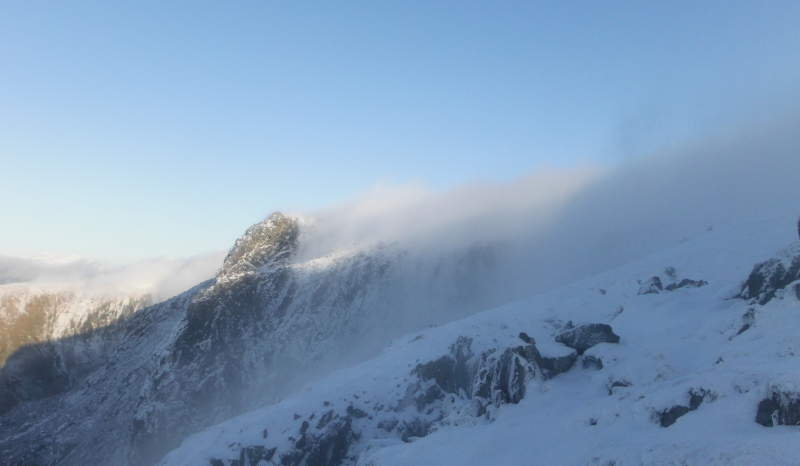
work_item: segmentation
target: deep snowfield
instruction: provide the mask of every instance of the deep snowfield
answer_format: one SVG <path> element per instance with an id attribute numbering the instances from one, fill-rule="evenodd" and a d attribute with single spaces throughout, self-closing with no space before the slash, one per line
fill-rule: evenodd
<path id="1" fill-rule="evenodd" d="M 223 422 L 189 438 L 161 462 L 165 465 L 203 465 L 220 458 L 226 466 L 241 456 L 246 445 L 277 449 L 271 461 L 279 465 L 281 454 L 291 450 L 306 429 L 312 434 L 319 419 L 330 409 L 342 414 L 347 406 L 365 416 L 353 416 L 352 430 L 359 436 L 349 450 L 344 464 L 374 465 L 565 464 L 569 465 L 708 464 L 800 464 L 800 428 L 792 426 L 763 427 L 755 422 L 757 406 L 773 386 L 800 391 L 800 301 L 790 292 L 760 307 L 734 298 L 755 263 L 767 260 L 786 247 L 797 248 L 796 214 L 766 213 L 759 218 L 719 226 L 673 248 L 548 293 L 398 339 L 373 360 L 339 372 L 274 405 Z M 486 415 L 469 416 L 468 400 L 455 398 L 437 405 L 431 413 L 401 408 L 417 376 L 410 373 L 416 365 L 439 359 L 461 335 L 473 338 L 472 351 L 477 354 L 487 349 L 521 344 L 519 332 L 533 336 L 542 355 L 562 355 L 572 351 L 552 339 L 567 322 L 610 324 L 621 339 L 618 344 L 602 343 L 588 350 L 571 369 L 548 380 L 539 376 L 527 382 L 527 393 L 520 403 L 490 406 Z M 430 434 L 403 443 L 398 434 L 376 426 L 383 420 L 411 421 L 415 417 L 434 422 Z M 665 285 L 685 278 L 709 282 L 706 286 L 639 295 L 641 283 L 658 275 Z M 689 406 L 689 391 L 707 393 L 701 405 L 663 428 L 656 414 L 677 405 Z M 603 369 L 583 366 L 587 355 L 602 359 Z M 671 279 L 664 269 L 674 267 L 677 276 Z M 751 328 L 737 334 L 746 322 Z"/>

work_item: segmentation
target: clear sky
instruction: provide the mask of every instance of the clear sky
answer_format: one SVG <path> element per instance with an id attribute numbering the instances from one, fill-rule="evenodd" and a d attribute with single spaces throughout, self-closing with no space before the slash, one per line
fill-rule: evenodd
<path id="1" fill-rule="evenodd" d="M 5 1 L 0 10 L 0 254 L 31 255 L 45 250 L 120 262 L 161 255 L 185 256 L 228 247 L 250 225 L 276 210 L 315 209 L 359 195 L 381 180 L 394 184 L 421 182 L 438 191 L 475 179 L 510 180 L 539 168 L 607 165 L 734 125 L 747 124 L 800 102 L 800 2 L 699 1 L 561 2 L 379 2 L 199 1 L 75 2 Z"/>

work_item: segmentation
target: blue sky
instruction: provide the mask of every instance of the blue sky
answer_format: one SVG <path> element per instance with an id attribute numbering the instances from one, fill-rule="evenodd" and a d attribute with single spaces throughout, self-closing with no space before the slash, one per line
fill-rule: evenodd
<path id="1" fill-rule="evenodd" d="M 446 190 L 478 178 L 506 182 L 538 169 L 617 165 L 630 159 L 732 127 L 748 125 L 797 106 L 800 77 L 800 2 L 266 2 L 28 2 L 0 3 L 0 254 L 29 255 L 46 250 L 120 262 L 161 255 L 185 256 L 227 247 L 250 225 L 277 209 L 293 211 L 320 208 L 365 193 L 379 181 L 395 184 L 421 182 L 435 190 Z"/>

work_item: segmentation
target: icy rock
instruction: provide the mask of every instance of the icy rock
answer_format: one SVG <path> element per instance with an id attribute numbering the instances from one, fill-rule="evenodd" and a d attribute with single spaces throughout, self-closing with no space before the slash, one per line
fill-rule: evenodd
<path id="1" fill-rule="evenodd" d="M 758 406 L 755 421 L 760 424 L 766 427 L 772 427 L 776 425 L 800 425 L 800 393 L 792 392 L 785 392 L 777 390 L 773 390 L 768 398 L 763 399 Z"/>
<path id="2" fill-rule="evenodd" d="M 696 280 L 684 279 L 677 283 L 672 283 L 666 286 L 664 290 L 671 291 L 681 288 L 696 288 L 704 286 L 708 284 L 705 280 Z"/>
<path id="3" fill-rule="evenodd" d="M 778 290 L 784 289 L 792 283 L 800 279 L 800 244 L 796 244 L 780 252 L 776 257 L 755 265 L 744 284 L 738 297 L 745 299 L 757 299 L 759 304 L 764 305 L 774 298 Z"/>
<path id="4" fill-rule="evenodd" d="M 457 395 L 463 392 L 469 398 L 480 398 L 492 404 L 518 403 L 525 396 L 525 383 L 543 373 L 542 365 L 552 366 L 551 371 L 566 370 L 574 361 L 574 352 L 572 357 L 543 358 L 535 345 L 531 344 L 490 349 L 475 356 L 470 348 L 473 339 L 460 336 L 456 343 L 451 346 L 450 354 L 425 364 L 418 364 L 412 371 L 412 375 L 418 375 L 423 382 L 433 381 L 436 383 L 425 388 L 421 387 L 417 390 L 416 399 L 418 410 L 449 393 Z"/>
<path id="5" fill-rule="evenodd" d="M 555 337 L 555 341 L 577 350 L 578 355 L 582 355 L 586 350 L 600 343 L 618 343 L 620 339 L 619 335 L 614 334 L 610 325 L 604 324 L 586 324 L 566 331 L 561 333 Z"/>
<path id="6" fill-rule="evenodd" d="M 639 290 L 638 295 L 653 294 L 657 294 L 664 289 L 660 277 L 655 276 L 650 279 L 642 283 Z"/>
<path id="7" fill-rule="evenodd" d="M 471 379 L 466 366 L 467 361 L 473 357 L 471 346 L 473 341 L 472 338 L 462 336 L 451 346 L 449 355 L 446 355 L 434 361 L 424 364 L 420 364 L 412 371 L 412 375 L 417 375 L 424 381 L 435 380 L 437 386 L 443 391 L 449 393 L 458 393 L 460 388 L 469 393 Z"/>
<path id="8" fill-rule="evenodd" d="M 690 412 L 697 410 L 706 398 L 712 399 L 716 397 L 705 390 L 701 389 L 699 390 L 691 390 L 688 392 L 689 398 L 689 406 L 677 405 L 659 412 L 657 417 L 661 426 L 664 427 L 668 427 L 675 423 L 677 419 Z"/>

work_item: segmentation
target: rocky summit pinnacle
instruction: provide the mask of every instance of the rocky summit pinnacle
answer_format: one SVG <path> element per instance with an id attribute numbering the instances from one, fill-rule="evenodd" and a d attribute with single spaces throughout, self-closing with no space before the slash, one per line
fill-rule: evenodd
<path id="1" fill-rule="evenodd" d="M 290 217 L 276 211 L 263 221 L 252 226 L 237 240 L 226 257 L 222 267 L 217 274 L 218 281 L 232 278 L 238 275 L 255 271 L 264 265 L 285 259 L 295 249 L 299 234 L 299 227 L 296 221 Z"/>

